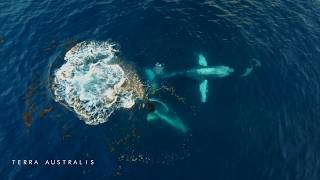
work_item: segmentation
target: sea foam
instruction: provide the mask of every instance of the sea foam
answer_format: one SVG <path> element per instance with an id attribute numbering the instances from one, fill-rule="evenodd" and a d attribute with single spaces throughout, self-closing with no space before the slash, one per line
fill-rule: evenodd
<path id="1" fill-rule="evenodd" d="M 82 42 L 76 45 L 67 52 L 64 59 L 66 62 L 60 68 L 55 71 L 53 81 L 53 94 L 56 101 L 63 104 L 76 113 L 80 119 L 84 120 L 85 123 L 91 125 L 95 125 L 106 122 L 108 118 L 116 109 L 123 108 L 131 108 L 135 103 L 137 96 L 137 92 L 129 86 L 139 87 L 141 86 L 134 84 L 140 82 L 139 80 L 133 83 L 132 80 L 128 80 L 128 76 L 132 77 L 132 73 L 127 72 L 119 63 L 118 65 L 119 59 L 114 55 L 117 51 L 115 44 L 108 42 L 87 41 L 89 42 Z"/>

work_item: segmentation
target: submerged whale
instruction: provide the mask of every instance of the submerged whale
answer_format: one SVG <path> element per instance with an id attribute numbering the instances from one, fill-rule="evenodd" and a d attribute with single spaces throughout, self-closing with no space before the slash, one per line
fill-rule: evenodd
<path id="1" fill-rule="evenodd" d="M 183 76 L 191 78 L 199 81 L 199 89 L 201 98 L 201 102 L 204 103 L 207 101 L 209 83 L 208 82 L 209 79 L 222 78 L 228 76 L 235 71 L 234 70 L 234 69 L 230 67 L 222 65 L 218 66 L 208 66 L 208 64 L 205 57 L 201 54 L 199 54 L 198 57 L 198 63 L 199 67 L 188 70 L 181 71 L 168 73 L 164 72 L 164 67 L 160 63 L 156 63 L 155 67 L 152 69 L 146 69 L 145 72 L 148 79 L 150 81 L 154 84 L 160 79 L 165 79 L 174 77 L 179 76 Z"/>
<path id="2" fill-rule="evenodd" d="M 176 112 L 172 110 L 169 106 L 160 100 L 155 98 L 149 98 L 149 101 L 151 106 L 149 109 L 150 111 L 147 116 L 147 121 L 152 122 L 150 121 L 161 120 L 171 126 L 180 131 L 184 133 L 186 133 L 188 130 L 186 126 L 180 118 L 176 113 Z"/>
<path id="3" fill-rule="evenodd" d="M 209 66 L 205 57 L 201 54 L 198 55 L 198 67 L 187 70 L 180 71 L 174 72 L 164 72 L 164 67 L 161 63 L 156 63 L 153 69 L 145 69 L 145 73 L 153 89 L 158 89 L 158 82 L 161 80 L 180 76 L 187 77 L 194 79 L 199 81 L 199 85 L 200 99 L 202 103 L 207 102 L 209 84 L 208 80 L 226 77 L 233 73 L 234 69 L 228 66 L 223 65 L 215 66 Z M 246 68 L 244 72 L 239 76 L 242 78 L 246 77 L 251 74 L 255 67 L 261 67 L 261 62 L 255 59 L 250 60 L 250 66 Z"/>

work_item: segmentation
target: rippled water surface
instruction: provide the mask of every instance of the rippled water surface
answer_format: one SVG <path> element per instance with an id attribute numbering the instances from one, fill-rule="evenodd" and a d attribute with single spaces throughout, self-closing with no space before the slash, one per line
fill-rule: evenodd
<path id="1" fill-rule="evenodd" d="M 256 179 L 319 180 L 320 174 L 320 2 L 315 0 L 269 0 L 265 1 L 251 0 L 144 0 L 42 0 L 1 0 L 0 5 L 0 121 L 0 171 L 1 179 L 144 179 L 202 179 L 241 180 Z M 155 95 L 170 105 L 188 127 L 188 133 L 181 133 L 161 122 L 146 122 L 146 110 L 138 106 L 129 110 L 121 110 L 111 116 L 108 122 L 95 126 L 85 125 L 74 113 L 55 101 L 50 87 L 54 73 L 64 62 L 65 53 L 79 42 L 92 41 L 115 41 L 119 49 L 117 56 L 136 70 L 144 81 L 144 69 L 152 66 L 157 62 L 164 63 L 167 71 L 177 71 L 197 67 L 197 54 L 204 54 L 209 65 L 225 65 L 233 68 L 236 72 L 226 78 L 209 80 L 209 93 L 207 104 L 200 103 L 198 81 L 182 77 L 169 79 L 164 83 L 169 88 Z M 94 159 L 95 166 L 12 166 L 11 159 L 37 159 L 41 161 L 48 159 Z M 261 61 L 261 66 L 255 69 L 249 76 L 242 78 L 240 76 L 254 59 Z"/>

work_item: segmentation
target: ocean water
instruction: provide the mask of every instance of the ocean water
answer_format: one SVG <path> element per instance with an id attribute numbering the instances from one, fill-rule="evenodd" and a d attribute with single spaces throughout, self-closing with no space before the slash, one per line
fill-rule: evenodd
<path id="1" fill-rule="evenodd" d="M 1 0 L 0 5 L 0 138 L 0 179 L 144 179 L 148 180 L 153 179 L 197 179 L 238 180 L 259 179 L 318 180 L 320 175 L 320 2 L 315 0 L 269 0 L 265 1 L 251 0 L 232 1 L 224 0 L 96 0 L 46 0 L 42 1 L 30 0 Z M 181 77 L 162 82 L 169 87 L 174 87 L 175 91 L 161 91 L 156 96 L 169 103 L 190 130 L 186 133 L 181 133 L 161 122 L 149 123 L 146 119 L 146 110 L 137 106 L 130 110 L 122 110 L 112 115 L 108 122 L 95 126 L 88 126 L 73 113 L 60 104 L 54 101 L 50 87 L 53 72 L 62 65 L 65 53 L 77 43 L 90 40 L 116 42 L 120 48 L 119 57 L 133 66 L 145 81 L 144 68 L 151 67 L 157 62 L 164 63 L 166 71 L 176 71 L 197 67 L 197 57 L 200 52 L 206 57 L 209 65 L 224 65 L 232 67 L 235 71 L 232 75 L 222 79 L 209 80 L 209 94 L 207 103 L 201 104 L 198 89 L 199 81 Z M 43 166 L 12 165 L 12 160 L 36 159 L 42 162 L 48 159 L 95 160 L 94 166 Z M 248 76 L 243 78 L 239 77 L 251 63 L 254 58 L 262 63 Z M 176 96 L 185 98 L 184 102 L 178 101 Z"/>

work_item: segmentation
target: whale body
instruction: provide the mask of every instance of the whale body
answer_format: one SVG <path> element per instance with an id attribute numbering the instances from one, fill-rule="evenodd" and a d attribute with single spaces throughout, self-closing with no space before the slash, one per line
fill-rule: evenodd
<path id="1" fill-rule="evenodd" d="M 189 70 L 179 72 L 175 72 L 164 75 L 163 78 L 168 78 L 176 76 L 184 76 L 197 80 L 201 80 L 218 78 L 222 78 L 227 76 L 234 72 L 233 68 L 231 68 L 227 66 L 213 66 L 211 67 L 201 67 Z"/>
<path id="2" fill-rule="evenodd" d="M 176 77 L 186 77 L 197 80 L 199 81 L 199 85 L 200 99 L 202 103 L 206 103 L 209 91 L 209 82 L 208 80 L 227 77 L 234 72 L 234 69 L 228 66 L 223 65 L 215 66 L 209 66 L 205 57 L 201 53 L 198 56 L 198 67 L 187 70 L 180 71 L 174 72 L 164 72 L 164 67 L 161 63 L 156 63 L 153 69 L 145 69 L 145 73 L 153 89 L 157 89 L 160 80 Z M 256 59 L 252 59 L 250 62 L 250 66 L 245 69 L 245 71 L 239 76 L 242 78 L 246 77 L 251 74 L 254 68 L 262 66 L 261 65 L 260 61 Z"/>
<path id="3" fill-rule="evenodd" d="M 211 79 L 222 78 L 228 76 L 235 71 L 234 70 L 234 69 L 230 67 L 222 65 L 218 66 L 208 66 L 208 64 L 205 57 L 201 54 L 199 54 L 198 57 L 198 67 L 188 70 L 173 72 L 168 73 L 164 72 L 164 68 L 160 63 L 156 63 L 155 67 L 152 69 L 146 69 L 145 72 L 148 79 L 156 88 L 157 81 L 163 79 L 171 78 L 180 76 L 187 77 L 200 81 L 199 85 L 199 89 L 201 98 L 200 99 L 202 103 L 206 103 L 209 91 L 208 88 L 209 88 L 209 84 L 208 80 Z"/>

